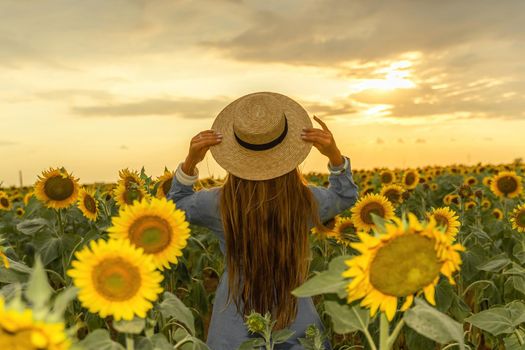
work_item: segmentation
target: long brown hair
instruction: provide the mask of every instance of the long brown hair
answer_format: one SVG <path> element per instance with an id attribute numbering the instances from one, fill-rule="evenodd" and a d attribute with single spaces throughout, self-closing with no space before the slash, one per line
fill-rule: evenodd
<path id="1" fill-rule="evenodd" d="M 220 207 L 226 242 L 226 257 L 228 269 L 229 302 L 234 301 L 239 312 L 246 314 L 252 310 L 264 314 L 267 310 L 272 313 L 273 318 L 277 320 L 275 328 L 280 329 L 286 327 L 295 319 L 297 311 L 297 300 L 290 292 L 303 283 L 307 277 L 309 267 L 310 255 L 308 236 L 310 222 L 317 227 L 322 228 L 315 199 L 300 171 L 296 169 L 275 179 L 257 181 L 247 180 L 229 174 L 221 190 Z M 245 308 L 241 311 L 241 300 Z"/>

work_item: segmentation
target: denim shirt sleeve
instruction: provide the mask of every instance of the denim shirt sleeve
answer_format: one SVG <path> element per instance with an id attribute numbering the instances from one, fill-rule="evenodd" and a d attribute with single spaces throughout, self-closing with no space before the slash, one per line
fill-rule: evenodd
<path id="1" fill-rule="evenodd" d="M 351 163 L 349 158 L 345 157 L 347 161 L 347 165 L 344 171 L 338 175 L 330 174 L 328 179 L 330 185 L 326 188 L 321 186 L 309 185 L 314 197 L 317 201 L 319 208 L 319 213 L 321 222 L 325 222 L 334 217 L 338 214 L 354 205 L 358 198 L 358 191 L 359 189 L 353 179 L 351 168 Z"/>
<path id="2" fill-rule="evenodd" d="M 171 187 L 166 196 L 167 200 L 173 200 L 177 208 L 183 210 L 186 216 L 186 220 L 191 224 L 202 226 L 219 232 L 222 228 L 218 203 L 219 187 L 195 191 L 192 185 L 186 185 L 179 182 L 174 174 L 172 181 Z"/>

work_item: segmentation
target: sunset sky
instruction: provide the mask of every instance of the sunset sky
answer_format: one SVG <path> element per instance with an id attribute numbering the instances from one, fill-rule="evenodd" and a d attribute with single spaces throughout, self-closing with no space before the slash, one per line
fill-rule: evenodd
<path id="1" fill-rule="evenodd" d="M 353 168 L 396 167 L 509 162 L 525 154 L 525 1 L 412 1 L 298 0 L 294 1 L 198 0 L 126 0 L 96 1 L 0 0 L 0 184 L 18 184 L 18 170 L 22 171 L 25 185 L 34 183 L 38 174 L 49 167 L 64 166 L 83 182 L 116 181 L 119 168 L 145 169 L 149 175 L 160 176 L 165 166 L 172 170 L 184 159 L 191 136 L 209 127 L 220 110 L 239 96 L 258 91 L 273 91 L 288 95 L 328 123 L 342 152 L 351 158 Z M 302 166 L 303 171 L 326 171 L 326 162 L 314 148 Z M 209 154 L 199 167 L 202 176 L 225 174 Z"/>

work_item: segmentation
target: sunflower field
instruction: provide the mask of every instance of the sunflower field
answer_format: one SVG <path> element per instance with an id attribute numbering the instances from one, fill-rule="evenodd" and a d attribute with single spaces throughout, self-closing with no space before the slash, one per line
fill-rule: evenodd
<path id="1" fill-rule="evenodd" d="M 311 326 L 300 340 L 305 349 L 324 349 L 323 342 L 327 338 L 335 349 L 366 349 L 379 350 L 402 349 L 496 349 L 525 350 L 525 196 L 523 188 L 524 164 L 518 159 L 511 163 L 417 167 L 409 169 L 391 169 L 353 170 L 353 177 L 359 188 L 359 198 L 355 205 L 325 224 L 327 231 L 310 231 L 312 252 L 309 279 L 292 293 L 299 297 L 312 296 L 324 324 L 324 331 Z M 174 173 L 166 168 L 163 175 L 154 178 L 141 171 L 121 169 L 114 184 L 83 184 L 65 168 L 50 168 L 41 172 L 33 186 L 0 188 L 0 350 L 85 349 L 208 349 L 205 343 L 215 290 L 225 264 L 217 239 L 205 228 L 189 225 L 184 215 L 167 196 Z M 271 329 L 274 323 L 269 313 L 262 315 L 253 312 L 246 317 L 246 328 L 258 336 L 239 349 L 275 349 L 291 335 L 291 331 Z M 311 184 L 326 187 L 329 183 L 327 174 L 311 173 L 304 175 Z M 197 190 L 221 185 L 221 179 L 207 178 L 196 183 Z"/>

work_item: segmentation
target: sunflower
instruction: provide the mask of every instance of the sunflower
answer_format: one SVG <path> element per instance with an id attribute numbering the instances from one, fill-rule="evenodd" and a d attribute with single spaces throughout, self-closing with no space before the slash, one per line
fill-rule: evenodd
<path id="1" fill-rule="evenodd" d="M 92 221 L 96 221 L 98 214 L 98 200 L 96 199 L 92 190 L 88 190 L 83 188 L 80 192 L 78 203 L 78 207 L 82 212 L 85 217 Z"/>
<path id="2" fill-rule="evenodd" d="M 402 182 L 404 186 L 408 189 L 413 189 L 418 185 L 420 176 L 418 171 L 414 170 L 408 170 L 406 171 L 405 171 L 402 178 Z"/>
<path id="3" fill-rule="evenodd" d="M 7 211 L 11 210 L 12 206 L 12 202 L 6 192 L 0 191 L 0 210 Z"/>
<path id="4" fill-rule="evenodd" d="M 437 191 L 438 189 L 438 184 L 436 183 L 432 183 L 431 182 L 430 187 L 432 191 Z"/>
<path id="5" fill-rule="evenodd" d="M 521 204 L 514 208 L 514 209 L 510 215 L 510 220 L 512 224 L 512 228 L 516 229 L 519 232 L 525 232 L 525 204 Z"/>
<path id="6" fill-rule="evenodd" d="M 475 201 L 471 200 L 470 200 L 465 203 L 465 207 L 467 210 L 474 209 L 476 206 L 477 205 Z"/>
<path id="7" fill-rule="evenodd" d="M 9 268 L 9 261 L 6 255 L 5 254 L 5 247 L 1 246 L 2 242 L 3 244 L 4 239 L 0 236 L 0 257 L 1 261 L 3 264 L 5 268 Z"/>
<path id="8" fill-rule="evenodd" d="M 500 197 L 512 198 L 520 195 L 523 189 L 522 185 L 522 181 L 521 177 L 517 175 L 514 171 L 500 171 L 497 175 L 493 177 L 490 188 L 494 194 Z"/>
<path id="9" fill-rule="evenodd" d="M 482 183 L 486 186 L 490 188 L 492 181 L 493 180 L 491 176 L 486 176 L 482 179 Z"/>
<path id="10" fill-rule="evenodd" d="M 433 217 L 436 222 L 437 226 L 443 226 L 445 230 L 446 235 L 452 238 L 456 237 L 459 230 L 461 224 L 459 220 L 458 221 L 459 217 L 455 211 L 448 207 L 443 207 L 439 208 L 433 208 L 432 212 L 427 212 L 427 217 Z"/>
<path id="11" fill-rule="evenodd" d="M 155 269 L 155 265 L 151 256 L 143 253 L 143 249 L 134 247 L 128 240 L 113 240 L 105 241 L 100 239 L 91 242 L 89 247 L 85 246 L 82 250 L 75 253 L 76 260 L 72 262 L 73 268 L 66 273 L 72 278 L 76 287 L 80 289 L 78 297 L 84 307 L 93 313 L 97 313 L 103 318 L 111 314 L 117 320 L 123 319 L 130 320 L 136 315 L 141 318 L 146 318 L 146 312 L 153 307 L 152 302 L 156 300 L 163 289 L 160 284 L 163 279 L 162 274 Z"/>
<path id="12" fill-rule="evenodd" d="M 395 173 L 393 171 L 386 169 L 381 172 L 379 176 L 380 178 L 381 183 L 384 185 L 392 184 L 396 179 Z"/>
<path id="13" fill-rule="evenodd" d="M 473 176 L 469 176 L 465 178 L 463 183 L 466 185 L 473 186 L 477 184 L 478 182 L 478 180 Z"/>
<path id="14" fill-rule="evenodd" d="M 163 175 L 159 177 L 157 181 L 159 184 L 157 188 L 156 196 L 157 198 L 161 198 L 166 197 L 171 187 L 173 177 L 173 173 L 167 170 L 166 169 Z"/>
<path id="15" fill-rule="evenodd" d="M 33 350 L 66 350 L 70 348 L 71 343 L 65 332 L 65 327 L 63 322 L 50 323 L 39 320 L 35 320 L 31 309 L 8 308 L 5 304 L 4 298 L 0 295 L 0 349 Z"/>
<path id="16" fill-rule="evenodd" d="M 29 201 L 34 194 L 34 193 L 35 192 L 31 191 L 27 193 L 26 193 L 23 198 L 24 205 L 28 206 L 26 205 L 30 202 Z"/>
<path id="17" fill-rule="evenodd" d="M 122 183 L 123 183 L 125 187 L 128 187 L 132 183 L 143 186 L 144 182 L 140 177 L 139 173 L 135 170 L 131 170 L 131 171 L 127 168 L 119 170 L 119 174 L 120 180 L 117 182 Z"/>
<path id="18" fill-rule="evenodd" d="M 335 237 L 334 227 L 336 218 L 333 218 L 322 224 L 328 229 L 326 230 L 320 230 L 316 228 L 318 227 L 312 227 L 310 232 L 315 237 L 319 239 L 324 239 L 330 237 Z"/>
<path id="19" fill-rule="evenodd" d="M 25 213 L 25 212 L 24 208 L 20 207 L 16 208 L 15 212 L 17 216 L 17 217 L 22 218 Z"/>
<path id="20" fill-rule="evenodd" d="M 131 183 L 127 186 L 124 185 L 124 183 L 119 183 L 113 193 L 115 200 L 120 207 L 125 207 L 125 206 L 133 204 L 134 201 L 140 201 L 144 199 L 149 199 L 150 197 L 148 193 L 145 190 L 142 185 L 134 184 L 136 183 Z"/>
<path id="21" fill-rule="evenodd" d="M 334 237 L 338 243 L 349 246 L 352 241 L 351 238 L 353 237 L 357 237 L 357 229 L 353 223 L 351 217 L 344 217 L 337 215 L 336 218 L 333 233 L 334 231 Z"/>
<path id="22" fill-rule="evenodd" d="M 386 220 L 388 220 L 394 216 L 394 208 L 392 204 L 385 196 L 378 194 L 373 194 L 371 193 L 361 198 L 351 209 L 352 214 L 351 219 L 356 227 L 363 230 L 368 231 L 375 226 L 371 214 L 375 214 Z"/>
<path id="23" fill-rule="evenodd" d="M 449 236 L 443 234 L 436 226 L 436 222 L 432 217 L 428 223 L 420 223 L 414 213 L 408 213 L 408 221 L 394 217 L 394 223 L 385 223 L 386 232 L 375 237 L 363 232 L 357 233 L 361 241 L 350 245 L 361 253 L 345 262 L 349 268 L 341 275 L 352 278 L 347 287 L 347 299 L 348 303 L 362 298 L 360 304 L 365 307 L 369 307 L 371 316 L 375 315 L 378 309 L 385 313 L 388 320 L 392 320 L 396 312 L 399 298 L 404 296 L 405 300 L 400 310 L 405 311 L 410 307 L 415 296 L 423 292 L 429 303 L 435 305 L 435 289 L 441 273 L 446 276 L 451 284 L 455 284 L 452 276 L 454 272 L 459 271 L 461 262 L 459 251 L 463 251 L 464 247 L 459 244 L 453 244 Z"/>
<path id="24" fill-rule="evenodd" d="M 176 264 L 178 261 L 177 257 L 182 256 L 182 249 L 186 246 L 190 233 L 189 224 L 185 219 L 185 213 L 176 208 L 175 204 L 165 198 L 151 198 L 151 200 L 145 199 L 140 202 L 136 202 L 132 205 L 120 209 L 119 216 L 112 218 L 112 225 L 108 230 L 110 237 L 115 238 L 126 238 L 130 240 L 132 244 L 143 249 L 146 254 L 152 254 L 155 265 L 160 269 L 170 268 L 170 262 Z"/>
<path id="25" fill-rule="evenodd" d="M 395 205 L 399 204 L 403 202 L 403 193 L 405 190 L 401 185 L 395 184 L 388 184 L 390 185 L 383 186 L 381 189 L 380 194 L 386 197 L 391 203 Z"/>
<path id="26" fill-rule="evenodd" d="M 498 208 L 494 208 L 492 212 L 492 214 L 497 220 L 501 220 L 503 218 L 503 214 L 502 210 Z"/>
<path id="27" fill-rule="evenodd" d="M 480 204 L 483 209 L 488 209 L 490 208 L 492 204 L 490 200 L 485 198 L 481 202 L 481 204 Z"/>
<path id="28" fill-rule="evenodd" d="M 48 171 L 43 171 L 42 176 L 37 177 L 39 178 L 35 185 L 35 195 L 37 199 L 44 203 L 45 207 L 57 209 L 66 208 L 75 203 L 78 197 L 79 188 L 78 179 L 76 179 L 63 168 L 57 169 L 50 168 Z"/>

